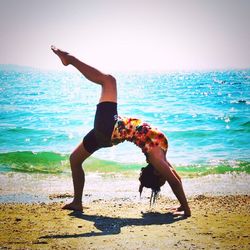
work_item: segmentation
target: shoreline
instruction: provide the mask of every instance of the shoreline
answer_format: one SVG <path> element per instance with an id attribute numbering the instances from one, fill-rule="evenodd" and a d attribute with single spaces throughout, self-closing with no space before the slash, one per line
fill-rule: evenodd
<path id="1" fill-rule="evenodd" d="M 1 172 L 0 175 L 0 203 L 6 202 L 25 203 L 43 202 L 48 203 L 59 201 L 68 201 L 73 196 L 73 188 L 71 175 L 62 174 L 62 175 L 12 172 L 5 173 Z M 86 180 L 84 190 L 84 194 L 83 202 L 86 203 L 100 199 L 110 200 L 116 198 L 125 198 L 133 200 L 140 200 L 138 191 L 139 185 L 138 176 L 139 178 L 139 173 L 134 173 L 129 175 L 121 174 L 114 174 L 94 173 L 95 172 L 86 174 Z M 235 195 L 246 195 L 250 194 L 249 188 L 250 186 L 250 174 L 240 173 L 229 173 L 225 174 L 217 174 L 191 178 L 182 178 L 185 192 L 187 197 L 190 198 L 201 195 L 212 196 Z M 174 199 L 175 197 L 167 182 L 161 189 L 161 193 L 160 194 L 168 198 Z M 142 199 L 150 196 L 151 192 L 149 189 L 145 188 L 142 194 Z"/>

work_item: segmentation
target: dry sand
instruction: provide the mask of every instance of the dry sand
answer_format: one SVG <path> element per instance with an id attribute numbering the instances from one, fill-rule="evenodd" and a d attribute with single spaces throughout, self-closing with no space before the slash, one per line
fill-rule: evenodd
<path id="1" fill-rule="evenodd" d="M 149 208 L 150 189 L 145 189 L 140 200 L 138 190 L 138 173 L 131 176 L 92 173 L 86 176 L 86 183 L 84 191 L 84 213 L 78 213 L 62 210 L 62 205 L 72 199 L 72 183 L 71 176 L 63 175 L 52 175 L 17 173 L 0 173 L 0 249 L 141 249 L 231 249 L 250 249 L 250 195 L 249 191 L 250 175 L 244 174 L 237 174 L 215 175 L 193 178 L 184 178 L 183 183 L 192 211 L 192 217 L 185 219 L 181 217 L 173 217 L 169 208 L 178 205 L 173 193 L 167 184 L 162 188 L 161 195 L 153 208 Z"/>
<path id="2" fill-rule="evenodd" d="M 189 199 L 192 210 L 192 217 L 185 219 L 181 217 L 173 217 L 168 207 L 177 205 L 176 201 L 162 195 L 153 208 L 149 209 L 149 202 L 146 198 L 139 202 L 130 198 L 114 198 L 109 200 L 101 199 L 89 201 L 84 209 L 84 213 L 61 210 L 62 202 L 25 204 L 21 203 L 0 203 L 0 226 L 0 249 L 155 249 L 250 249 L 250 196 L 243 195 L 206 196 L 200 195 Z"/>

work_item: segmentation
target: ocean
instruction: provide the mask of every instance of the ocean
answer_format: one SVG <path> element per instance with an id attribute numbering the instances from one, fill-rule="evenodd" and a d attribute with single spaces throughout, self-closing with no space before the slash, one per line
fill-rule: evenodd
<path id="1" fill-rule="evenodd" d="M 121 73 L 114 74 L 118 84 L 118 109 L 120 115 L 140 118 L 164 132 L 169 141 L 168 159 L 177 170 L 187 175 L 203 175 L 236 172 L 250 173 L 250 69 L 245 70 L 237 70 L 202 72 Z M 93 126 L 95 111 L 100 95 L 100 86 L 89 82 L 76 71 L 72 71 L 67 68 L 63 71 L 48 71 L 10 65 L 0 65 L 0 172 L 17 172 L 59 174 L 70 173 L 70 168 L 68 158 L 71 151 L 81 142 L 83 137 Z M 146 164 L 144 156 L 139 148 L 128 142 L 116 146 L 99 150 L 85 163 L 86 170 L 90 172 L 112 172 L 116 173 L 137 171 Z"/>

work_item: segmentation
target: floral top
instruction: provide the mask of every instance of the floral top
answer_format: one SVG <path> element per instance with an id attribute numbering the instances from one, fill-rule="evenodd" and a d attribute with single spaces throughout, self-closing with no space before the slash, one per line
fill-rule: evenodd
<path id="1" fill-rule="evenodd" d="M 122 142 L 126 140 L 132 142 L 142 149 L 142 153 L 146 154 L 151 151 L 153 147 L 158 146 L 166 152 L 168 147 L 168 143 L 167 139 L 164 134 L 157 129 L 152 127 L 148 124 L 143 122 L 139 119 L 133 118 L 129 118 L 117 116 L 117 120 L 113 131 L 111 140 L 112 146 Z"/>

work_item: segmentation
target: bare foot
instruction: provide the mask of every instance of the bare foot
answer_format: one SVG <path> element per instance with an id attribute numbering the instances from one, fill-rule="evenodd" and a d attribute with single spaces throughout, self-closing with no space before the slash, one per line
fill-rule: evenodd
<path id="1" fill-rule="evenodd" d="M 172 213 L 174 217 L 180 216 L 184 216 L 186 218 L 191 216 L 191 212 L 190 209 L 186 210 L 182 209 L 183 210 L 176 210 L 172 212 L 174 213 Z"/>
<path id="2" fill-rule="evenodd" d="M 172 211 L 176 211 L 181 212 L 179 211 L 184 211 L 184 208 L 181 206 L 177 207 L 172 207 L 171 209 Z"/>
<path id="3" fill-rule="evenodd" d="M 62 207 L 62 209 L 72 210 L 77 211 L 81 211 L 81 212 L 83 211 L 83 207 L 81 203 L 76 203 L 72 202 L 72 203 L 67 204 Z"/>
<path id="4" fill-rule="evenodd" d="M 61 50 L 52 45 L 51 48 L 54 53 L 60 58 L 64 66 L 65 64 L 65 66 L 69 65 L 69 55 L 70 57 L 69 53 Z"/>

